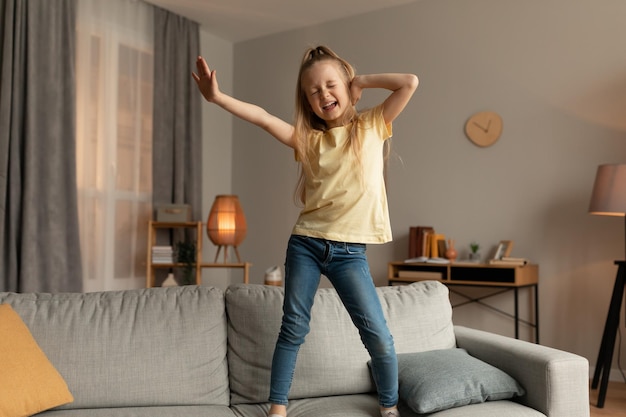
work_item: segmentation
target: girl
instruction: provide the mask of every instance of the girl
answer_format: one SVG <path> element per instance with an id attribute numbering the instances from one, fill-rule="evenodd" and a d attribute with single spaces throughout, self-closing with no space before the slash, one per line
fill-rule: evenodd
<path id="1" fill-rule="evenodd" d="M 372 373 L 377 388 L 382 417 L 398 417 L 398 371 L 393 339 L 388 329 L 369 269 L 365 252 L 365 244 L 391 241 L 391 233 L 383 174 L 383 145 L 392 134 L 391 123 L 402 112 L 418 85 L 418 78 L 412 74 L 355 75 L 353 67 L 327 47 L 320 46 L 305 51 L 297 80 L 295 125 L 290 124 L 268 113 L 258 106 L 240 101 L 221 92 L 218 86 L 215 70 L 211 71 L 203 58 L 197 59 L 197 72 L 193 77 L 206 100 L 216 104 L 238 117 L 264 129 L 281 142 L 294 149 L 301 168 L 298 190 L 303 207 L 289 240 L 285 265 L 285 293 L 282 325 L 273 356 L 270 386 L 270 417 L 285 417 L 298 350 L 309 330 L 310 313 L 321 274 L 329 278 L 359 331 L 362 340 L 372 359 Z M 358 114 L 355 107 L 364 88 L 382 88 L 392 91 L 383 103 L 370 110 Z"/>

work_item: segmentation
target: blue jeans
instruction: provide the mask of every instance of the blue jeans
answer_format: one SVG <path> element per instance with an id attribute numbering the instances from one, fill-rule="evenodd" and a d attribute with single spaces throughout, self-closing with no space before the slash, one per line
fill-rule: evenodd
<path id="1" fill-rule="evenodd" d="M 292 235 L 289 241 L 285 265 L 285 295 L 283 309 L 283 319 L 273 358 L 269 401 L 274 404 L 287 405 L 289 392 L 294 374 L 298 351 L 310 329 L 309 325 L 314 297 L 320 282 L 320 277 L 323 273 L 332 283 L 358 330 L 361 338 L 372 359 L 372 375 L 377 388 L 380 405 L 384 407 L 394 407 L 398 401 L 398 365 L 392 336 L 388 328 L 376 290 L 370 273 L 366 255 L 366 245 L 360 244 L 328 241 L 323 239 Z"/>

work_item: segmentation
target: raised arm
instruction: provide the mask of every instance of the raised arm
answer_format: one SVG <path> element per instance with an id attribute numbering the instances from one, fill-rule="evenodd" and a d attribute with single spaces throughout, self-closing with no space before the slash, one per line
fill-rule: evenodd
<path id="1" fill-rule="evenodd" d="M 192 75 L 197 84 L 199 89 L 206 100 L 219 106 L 239 118 L 260 127 L 269 133 L 282 143 L 293 148 L 295 144 L 293 137 L 294 129 L 292 125 L 269 113 L 259 106 L 236 99 L 220 91 L 217 80 L 215 70 L 210 71 L 208 64 L 202 57 L 198 57 L 196 64 L 198 72 Z"/>
<path id="2" fill-rule="evenodd" d="M 386 123 L 391 123 L 403 110 L 412 96 L 418 85 L 418 79 L 416 75 L 412 74 L 397 74 L 392 73 L 388 74 L 382 74 L 360 75 L 355 76 L 351 84 L 351 92 L 354 104 L 359 100 L 363 89 L 368 88 L 381 88 L 393 91 L 383 103 L 383 116 Z"/>

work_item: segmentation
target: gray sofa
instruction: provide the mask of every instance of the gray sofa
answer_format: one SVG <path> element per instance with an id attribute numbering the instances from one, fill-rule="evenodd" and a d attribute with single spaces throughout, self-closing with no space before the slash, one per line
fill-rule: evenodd
<path id="1" fill-rule="evenodd" d="M 213 287 L 193 286 L 79 294 L 26 294 L 0 293 L 0 303 L 10 304 L 23 320 L 49 359 L 65 380 L 74 397 L 74 402 L 40 414 L 46 417 L 108 416 L 262 417 L 266 415 L 271 358 L 281 319 L 282 288 L 244 284 L 232 286 L 225 292 Z M 447 287 L 435 282 L 423 282 L 406 286 L 382 287 L 378 290 L 399 354 L 462 347 L 471 355 L 499 368 L 515 379 L 525 390 L 525 395 L 508 400 L 491 401 L 454 408 L 429 414 L 438 417 L 540 417 L 588 417 L 588 361 L 577 355 L 485 332 L 453 325 Z M 369 357 L 334 290 L 321 288 L 316 296 L 310 333 L 299 354 L 289 408 L 289 417 L 370 417 L 379 415 L 376 397 L 367 364 Z M 404 417 L 418 416 L 402 401 L 401 410 Z"/>

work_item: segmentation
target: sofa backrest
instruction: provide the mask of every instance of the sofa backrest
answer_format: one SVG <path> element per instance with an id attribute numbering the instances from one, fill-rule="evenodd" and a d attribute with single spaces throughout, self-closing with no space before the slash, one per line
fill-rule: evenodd
<path id="1" fill-rule="evenodd" d="M 291 399 L 363 393 L 374 391 L 367 364 L 369 356 L 361 341 L 357 331 L 334 289 L 321 289 L 317 292 L 312 313 L 311 330 L 300 350 L 292 388 L 289 395 Z M 229 373 L 232 404 L 266 402 L 269 394 L 270 369 L 273 352 L 281 324 L 283 291 L 280 287 L 238 284 L 229 287 L 226 293 L 226 308 L 228 316 L 228 345 Z M 448 296 L 448 288 L 437 282 L 431 281 L 402 286 L 377 288 L 386 318 L 393 336 L 397 353 L 415 352 L 455 347 L 452 320 L 452 311 Z"/>
<path id="2" fill-rule="evenodd" d="M 223 291 L 213 287 L 180 287 L 79 294 L 24 294 L 0 293 L 0 303 L 9 303 L 21 317 L 46 355 L 66 381 L 76 401 L 62 408 L 91 408 L 137 406 L 198 405 L 206 404 L 229 405 L 229 396 L 226 357 L 226 323 Z"/>

